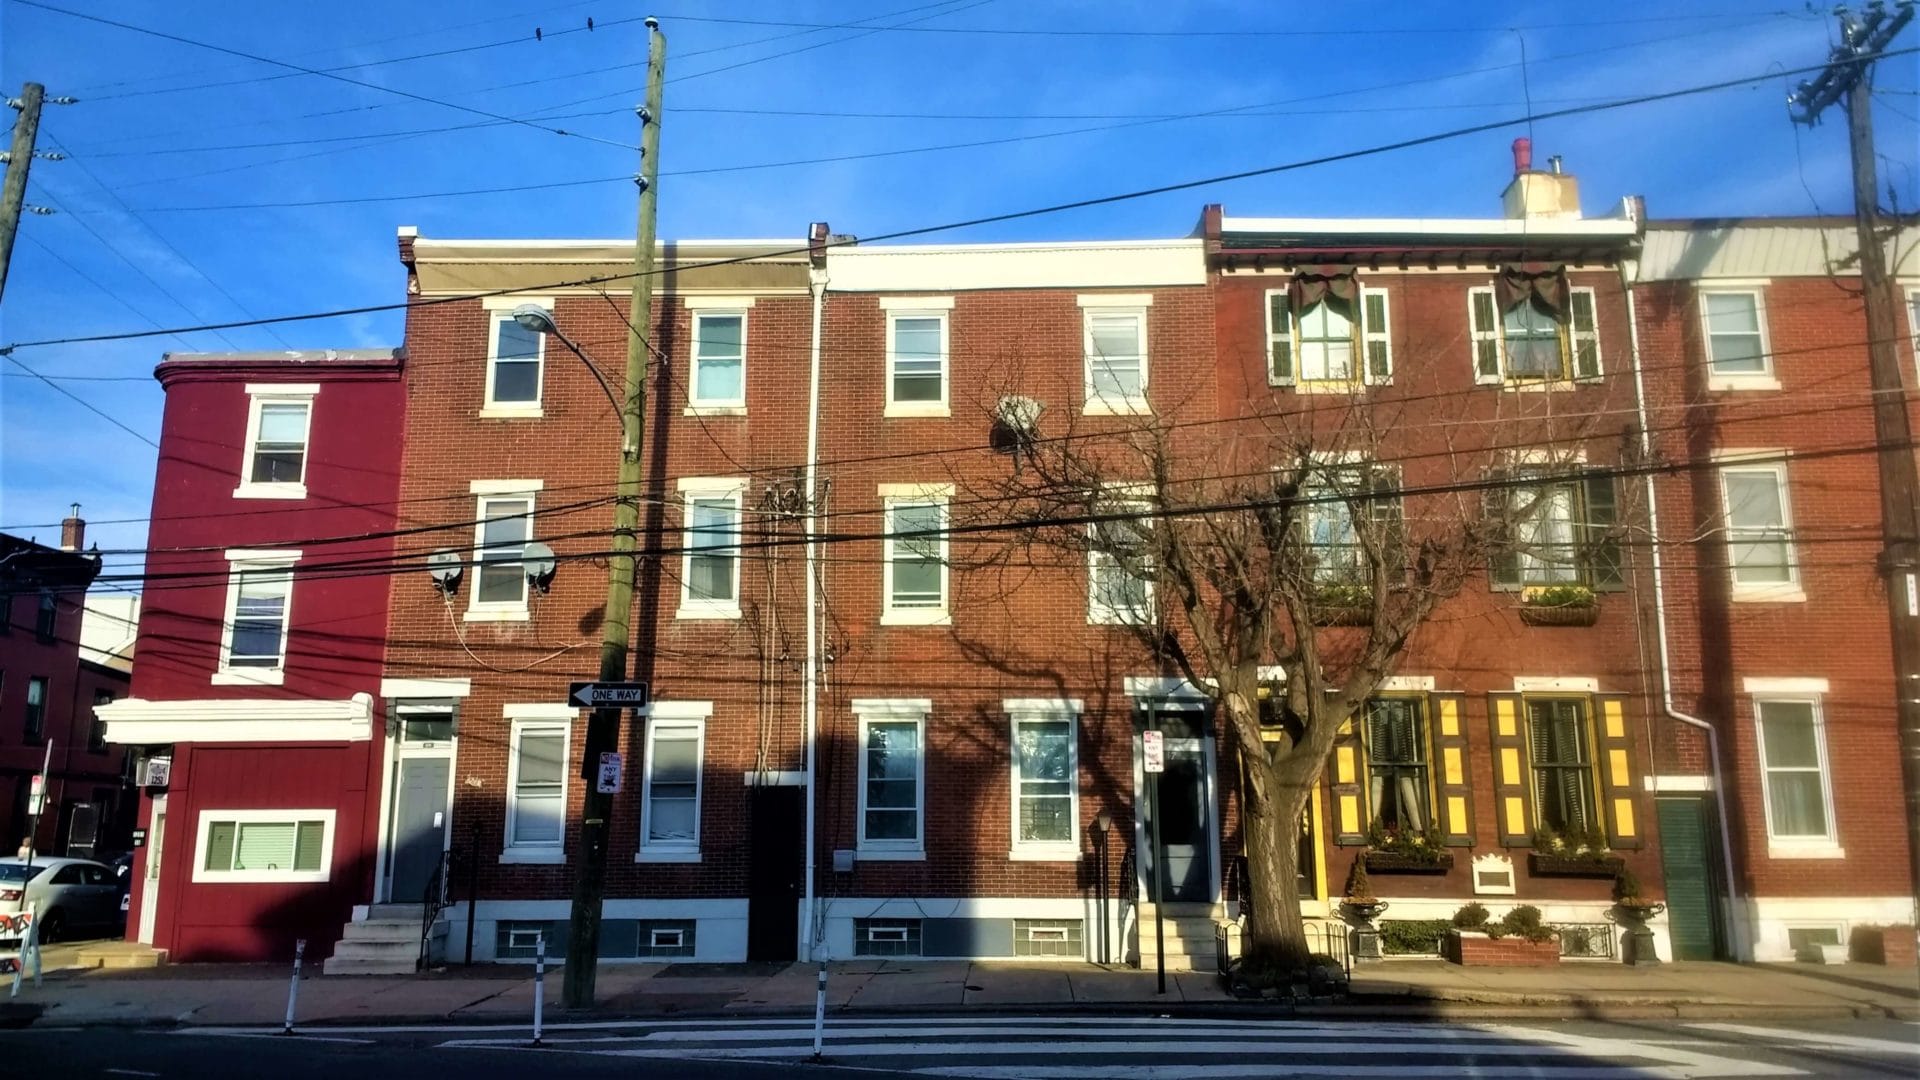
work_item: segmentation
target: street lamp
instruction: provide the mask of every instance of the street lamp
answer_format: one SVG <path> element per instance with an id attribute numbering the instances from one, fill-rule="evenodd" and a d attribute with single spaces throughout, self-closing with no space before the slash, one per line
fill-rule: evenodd
<path id="1" fill-rule="evenodd" d="M 512 313 L 515 322 L 523 328 L 533 333 L 554 336 L 583 363 L 606 395 L 616 417 L 622 417 L 622 407 L 610 386 L 591 359 L 580 346 L 559 329 L 551 311 L 539 304 L 525 303 L 516 306 Z M 623 448 L 628 454 L 634 450 L 631 438 L 627 438 Z M 623 435 L 625 426 L 623 417 Z"/>
<path id="2" fill-rule="evenodd" d="M 1093 823 L 1096 853 L 1095 884 L 1099 899 L 1099 914 L 1098 951 L 1103 964 L 1111 963 L 1111 951 L 1109 945 L 1110 923 L 1108 905 L 1109 883 L 1109 834 L 1112 824 L 1112 816 L 1109 810 L 1103 809 L 1097 813 Z"/>

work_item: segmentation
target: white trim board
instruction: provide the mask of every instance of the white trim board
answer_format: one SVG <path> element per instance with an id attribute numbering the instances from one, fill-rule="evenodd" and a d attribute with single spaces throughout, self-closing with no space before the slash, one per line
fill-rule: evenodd
<path id="1" fill-rule="evenodd" d="M 372 695 L 363 691 L 346 700 L 254 700 L 238 699 L 155 701 L 130 697 L 96 707 L 107 726 L 106 741 L 121 744 L 366 741 L 372 737 Z"/>

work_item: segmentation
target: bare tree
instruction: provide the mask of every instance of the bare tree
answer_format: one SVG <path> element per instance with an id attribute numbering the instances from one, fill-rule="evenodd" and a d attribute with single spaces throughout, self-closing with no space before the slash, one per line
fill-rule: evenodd
<path id="1" fill-rule="evenodd" d="M 1232 424 L 1191 424 L 1144 415 L 1109 421 L 1105 431 L 1040 432 L 1037 407 L 1017 397 L 1000 403 L 998 421 L 1011 468 L 992 479 L 973 478 L 970 502 L 996 518 L 1027 524 L 1009 544 L 1088 566 L 1091 618 L 1116 624 L 1214 703 L 1221 736 L 1240 774 L 1242 834 L 1249 878 L 1243 966 L 1252 978 L 1283 978 L 1312 962 L 1297 888 L 1299 825 L 1342 727 L 1357 721 L 1420 627 L 1471 578 L 1501 561 L 1526 563 L 1528 584 L 1578 580 L 1588 543 L 1606 529 L 1562 513 L 1555 496 L 1576 470 L 1586 426 L 1553 417 L 1542 395 L 1506 395 L 1520 415 L 1449 423 L 1429 409 L 1411 426 L 1402 406 L 1346 397 Z"/>

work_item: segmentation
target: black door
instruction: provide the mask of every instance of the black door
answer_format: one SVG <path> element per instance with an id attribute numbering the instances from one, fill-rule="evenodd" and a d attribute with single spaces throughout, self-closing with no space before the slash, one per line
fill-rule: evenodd
<path id="1" fill-rule="evenodd" d="M 768 786 L 754 788 L 751 802 L 748 955 L 749 961 L 791 961 L 797 959 L 799 906 L 803 885 L 804 863 L 804 789 L 796 786 Z"/>
<path id="2" fill-rule="evenodd" d="M 1709 823 L 1710 813 L 1704 798 L 1660 798 L 1656 801 L 1662 853 L 1662 863 L 1673 955 L 1676 960 L 1712 960 L 1721 955 L 1713 867 L 1714 851 Z"/>

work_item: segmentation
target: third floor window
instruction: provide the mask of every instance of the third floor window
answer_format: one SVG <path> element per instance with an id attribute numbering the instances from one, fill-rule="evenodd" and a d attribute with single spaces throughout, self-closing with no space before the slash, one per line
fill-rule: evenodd
<path id="1" fill-rule="evenodd" d="M 312 416 L 318 384 L 268 384 L 247 386 L 250 400 L 241 482 L 233 494 L 238 498 L 305 498 Z"/>
<path id="2" fill-rule="evenodd" d="M 1473 343 L 1476 381 L 1480 383 L 1548 386 L 1601 376 L 1601 362 L 1595 293 L 1591 287 L 1567 287 L 1563 274 L 1507 272 L 1496 285 L 1469 290 L 1470 335 Z"/>

